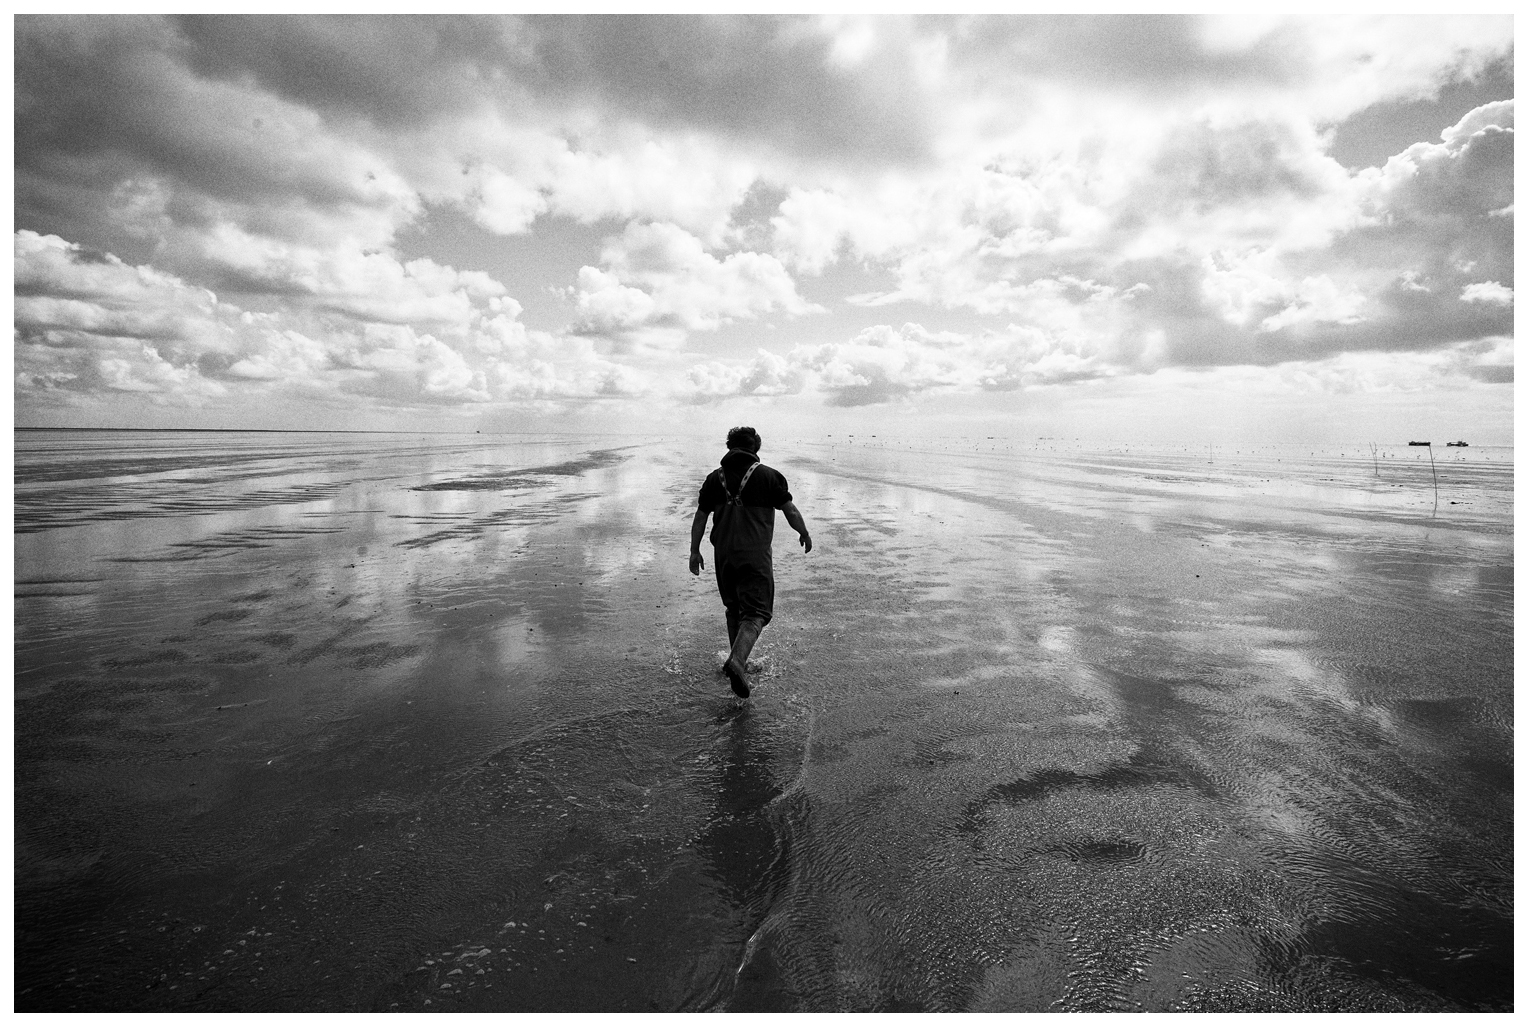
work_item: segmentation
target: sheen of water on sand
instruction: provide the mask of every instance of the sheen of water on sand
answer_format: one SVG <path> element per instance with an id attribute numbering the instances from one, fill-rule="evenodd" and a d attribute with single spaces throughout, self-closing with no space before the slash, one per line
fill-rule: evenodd
<path id="1" fill-rule="evenodd" d="M 1216 447 L 1094 450 L 1002 439 L 791 441 L 764 454 L 787 474 L 817 543 L 804 557 L 783 525 L 777 537 L 778 613 L 759 646 L 755 697 L 737 703 L 716 668 L 725 633 L 711 578 L 686 572 L 688 518 L 718 446 L 662 439 L 156 433 L 17 432 L 15 446 L 15 1000 L 18 1010 L 1508 1010 L 1512 1008 L 1512 450 L 1439 452 L 1438 505 L 1424 453 Z"/>

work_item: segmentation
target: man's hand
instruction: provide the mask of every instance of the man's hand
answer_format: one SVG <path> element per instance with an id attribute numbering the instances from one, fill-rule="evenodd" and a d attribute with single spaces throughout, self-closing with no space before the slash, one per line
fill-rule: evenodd
<path id="1" fill-rule="evenodd" d="M 799 534 L 799 543 L 804 547 L 804 553 L 810 553 L 812 549 L 812 541 L 810 535 L 805 531 Z"/>
<path id="2" fill-rule="evenodd" d="M 689 559 L 689 568 L 692 575 L 699 576 L 701 569 L 704 568 L 704 558 L 699 550 L 692 550 Z"/>

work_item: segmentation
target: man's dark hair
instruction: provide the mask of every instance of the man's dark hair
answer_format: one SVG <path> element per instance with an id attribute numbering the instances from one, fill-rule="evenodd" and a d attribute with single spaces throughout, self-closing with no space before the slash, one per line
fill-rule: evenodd
<path id="1" fill-rule="evenodd" d="M 752 426 L 733 427 L 728 433 L 726 443 L 729 449 L 740 449 L 757 454 L 762 444 L 761 438 Z"/>

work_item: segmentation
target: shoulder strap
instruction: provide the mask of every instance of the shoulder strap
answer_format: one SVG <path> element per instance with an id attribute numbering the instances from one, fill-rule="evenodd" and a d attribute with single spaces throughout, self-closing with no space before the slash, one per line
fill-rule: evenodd
<path id="1" fill-rule="evenodd" d="M 721 481 L 729 503 L 740 503 L 743 490 L 756 469 L 762 465 L 757 461 L 747 468 L 736 491 L 727 490 L 726 473 L 720 469 L 721 475 Z"/>

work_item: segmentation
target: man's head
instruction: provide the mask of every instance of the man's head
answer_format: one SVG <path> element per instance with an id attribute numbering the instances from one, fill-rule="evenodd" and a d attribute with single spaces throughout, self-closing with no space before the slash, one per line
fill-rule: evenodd
<path id="1" fill-rule="evenodd" d="M 762 440 L 754 428 L 747 426 L 732 428 L 728 433 L 726 442 L 729 450 L 737 449 L 757 454 L 761 446 Z"/>

